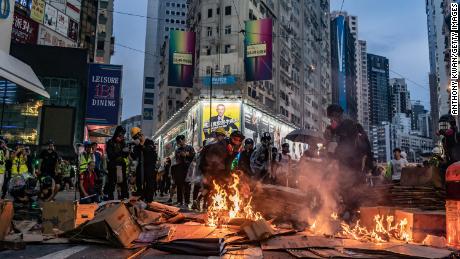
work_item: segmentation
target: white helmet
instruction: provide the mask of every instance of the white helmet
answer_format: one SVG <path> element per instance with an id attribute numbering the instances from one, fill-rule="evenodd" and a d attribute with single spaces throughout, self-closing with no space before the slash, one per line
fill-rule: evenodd
<path id="1" fill-rule="evenodd" d="M 442 153 L 440 148 L 439 147 L 435 147 L 432 149 L 432 153 L 438 155 L 440 155 Z"/>
<path id="2" fill-rule="evenodd" d="M 400 154 L 403 159 L 407 159 L 407 153 L 404 151 L 403 150 Z"/>

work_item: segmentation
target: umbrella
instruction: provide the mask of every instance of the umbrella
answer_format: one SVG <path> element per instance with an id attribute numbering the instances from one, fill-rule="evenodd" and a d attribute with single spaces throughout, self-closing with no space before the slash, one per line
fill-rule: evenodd
<path id="1" fill-rule="evenodd" d="M 320 132 L 307 129 L 297 129 L 287 134 L 285 138 L 288 140 L 295 142 L 299 142 L 308 144 L 309 143 L 319 143 L 323 142 L 323 138 L 321 133 Z"/>

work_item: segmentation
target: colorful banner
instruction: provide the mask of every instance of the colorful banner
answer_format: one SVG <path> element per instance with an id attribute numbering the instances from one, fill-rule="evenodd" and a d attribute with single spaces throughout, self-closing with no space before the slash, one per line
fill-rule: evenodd
<path id="1" fill-rule="evenodd" d="M 195 32 L 187 32 L 175 30 L 170 31 L 169 42 L 169 57 L 168 80 L 168 86 L 187 87 L 193 87 L 194 66 L 195 36 Z"/>
<path id="2" fill-rule="evenodd" d="M 43 20 L 44 25 L 54 30 L 56 29 L 57 17 L 57 9 L 53 7 L 48 4 L 46 4 L 45 9 L 44 22 Z"/>
<path id="3" fill-rule="evenodd" d="M 215 85 L 234 85 L 236 82 L 236 77 L 232 75 L 228 76 L 213 76 L 212 79 L 212 84 Z M 209 76 L 205 76 L 202 81 L 205 86 L 210 86 L 211 82 L 211 77 Z"/>
<path id="4" fill-rule="evenodd" d="M 246 21 L 245 24 L 245 71 L 246 81 L 272 80 L 272 19 L 260 19 L 262 20 L 250 21 Z"/>
<path id="5" fill-rule="evenodd" d="M 32 2 L 30 14 L 30 18 L 35 21 L 39 23 L 43 23 L 44 14 L 45 10 L 45 4 L 44 0 L 32 0 Z"/>
<path id="6" fill-rule="evenodd" d="M 11 40 L 14 42 L 24 44 L 35 44 L 37 43 L 38 31 L 38 27 L 39 27 L 38 23 L 27 18 L 15 12 L 14 15 L 14 20 L 12 29 Z"/>
<path id="7" fill-rule="evenodd" d="M 87 95 L 86 124 L 97 125 L 117 125 L 119 121 L 120 96 L 122 83 L 122 66 L 118 65 L 92 64 L 89 64 L 89 69 L 88 88 Z"/>
<path id="8" fill-rule="evenodd" d="M 68 35 L 69 17 L 63 13 L 59 12 L 58 11 L 56 30 L 57 32 L 67 37 Z"/>
<path id="9" fill-rule="evenodd" d="M 217 101 L 212 103 L 212 107 L 210 111 L 209 102 L 203 102 L 202 111 L 202 140 L 212 137 L 212 134 L 216 129 L 221 127 L 224 128 L 229 135 L 233 131 L 241 129 L 241 102 L 221 102 Z M 211 110 L 211 120 L 209 119 Z"/>

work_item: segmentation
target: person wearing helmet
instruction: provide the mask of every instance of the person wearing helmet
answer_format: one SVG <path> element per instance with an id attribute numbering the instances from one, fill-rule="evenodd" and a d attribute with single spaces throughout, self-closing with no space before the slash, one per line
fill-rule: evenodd
<path id="1" fill-rule="evenodd" d="M 292 160 L 290 154 L 290 145 L 287 143 L 283 143 L 282 146 L 282 152 L 278 154 L 277 163 L 277 169 L 275 175 L 275 182 L 280 185 L 284 186 L 289 187 L 289 180 L 291 177 L 291 162 Z"/>
<path id="2" fill-rule="evenodd" d="M 257 147 L 251 156 L 250 163 L 252 172 L 257 180 L 263 181 L 267 182 L 271 176 L 272 158 L 272 150 L 271 152 L 272 144 L 272 140 L 271 136 L 269 132 L 264 132 L 261 137 L 260 141 L 261 141 L 260 145 Z"/>
<path id="3" fill-rule="evenodd" d="M 250 159 L 255 149 L 254 148 L 254 140 L 250 138 L 246 139 L 245 138 L 244 149 L 240 154 L 240 156 L 238 166 L 240 170 L 244 172 L 247 176 L 252 177 L 253 173 L 250 164 Z"/>
<path id="4" fill-rule="evenodd" d="M 223 140 L 227 137 L 227 132 L 224 128 L 220 127 L 221 128 L 217 128 L 214 133 L 215 141 L 215 142 L 219 142 Z"/>
<path id="5" fill-rule="evenodd" d="M 172 167 L 171 170 L 177 190 L 177 203 L 181 206 L 187 207 L 190 202 L 190 195 L 191 187 L 190 182 L 186 181 L 188 171 L 191 164 L 196 154 L 194 148 L 190 145 L 186 145 L 186 139 L 184 135 L 178 135 L 176 138 L 176 143 L 177 147 L 175 151 L 175 163 Z"/>
<path id="6" fill-rule="evenodd" d="M 131 136 L 134 141 L 135 145 L 133 151 L 131 155 L 133 160 L 137 161 L 136 174 L 137 193 L 141 198 L 143 200 L 148 203 L 153 201 L 154 192 L 156 187 L 155 185 L 156 173 L 156 165 L 158 157 L 155 144 L 151 139 L 145 137 L 140 128 L 135 127 L 131 129 Z"/>
<path id="7" fill-rule="evenodd" d="M 125 162 L 123 156 L 123 150 L 129 149 L 125 141 L 125 137 L 126 131 L 122 126 L 117 126 L 113 135 L 111 139 L 108 140 L 106 144 L 107 164 L 107 172 L 108 170 L 107 180 L 103 189 L 104 191 L 104 196 L 109 200 L 114 200 L 114 194 L 117 183 L 117 174 L 123 174 L 123 170 Z M 127 186 L 126 188 L 122 188 L 121 196 L 123 196 L 118 199 L 128 198 Z M 124 186 L 124 184 L 121 185 Z"/>

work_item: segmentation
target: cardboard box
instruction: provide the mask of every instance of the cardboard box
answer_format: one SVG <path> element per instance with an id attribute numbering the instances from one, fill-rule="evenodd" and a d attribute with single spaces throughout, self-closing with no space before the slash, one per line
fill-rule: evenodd
<path id="1" fill-rule="evenodd" d="M 75 203 L 71 201 L 64 201 L 60 202 L 44 202 L 43 205 L 42 220 L 43 218 L 43 234 L 54 234 L 54 229 L 58 229 L 64 232 L 75 228 Z"/>
<path id="2" fill-rule="evenodd" d="M 390 216 L 394 216 L 397 208 L 393 207 L 383 206 L 375 206 L 373 207 L 360 207 L 360 225 L 364 226 L 368 229 L 374 229 L 374 228 L 376 224 L 374 220 L 375 215 L 379 215 L 385 217 Z"/>
<path id="3" fill-rule="evenodd" d="M 98 206 L 97 204 L 77 204 L 76 207 L 76 214 L 75 227 L 76 227 L 88 221 L 93 219 L 95 215 L 95 211 L 97 210 Z"/>
<path id="4" fill-rule="evenodd" d="M 4 240 L 5 236 L 9 233 L 14 213 L 14 210 L 12 201 L 0 201 L 0 240 Z"/>
<path id="5" fill-rule="evenodd" d="M 434 186 L 438 188 L 442 188 L 442 180 L 441 180 L 439 168 L 432 166 L 430 167 L 406 167 L 402 169 L 400 183 L 403 186 Z"/>
<path id="6" fill-rule="evenodd" d="M 135 221 L 124 204 L 119 204 L 105 209 L 95 216 L 93 220 L 82 226 L 81 234 L 96 238 L 100 238 L 120 245 L 124 247 L 129 247 L 133 241 L 137 239 L 141 232 L 141 229 Z"/>
<path id="7" fill-rule="evenodd" d="M 403 210 L 395 210 L 395 217 L 396 223 L 406 218 L 408 222 L 407 229 L 414 242 L 422 242 L 428 235 L 441 236 L 445 236 L 446 232 L 446 215 L 445 211 L 425 211 L 414 209 L 407 209 Z"/>

